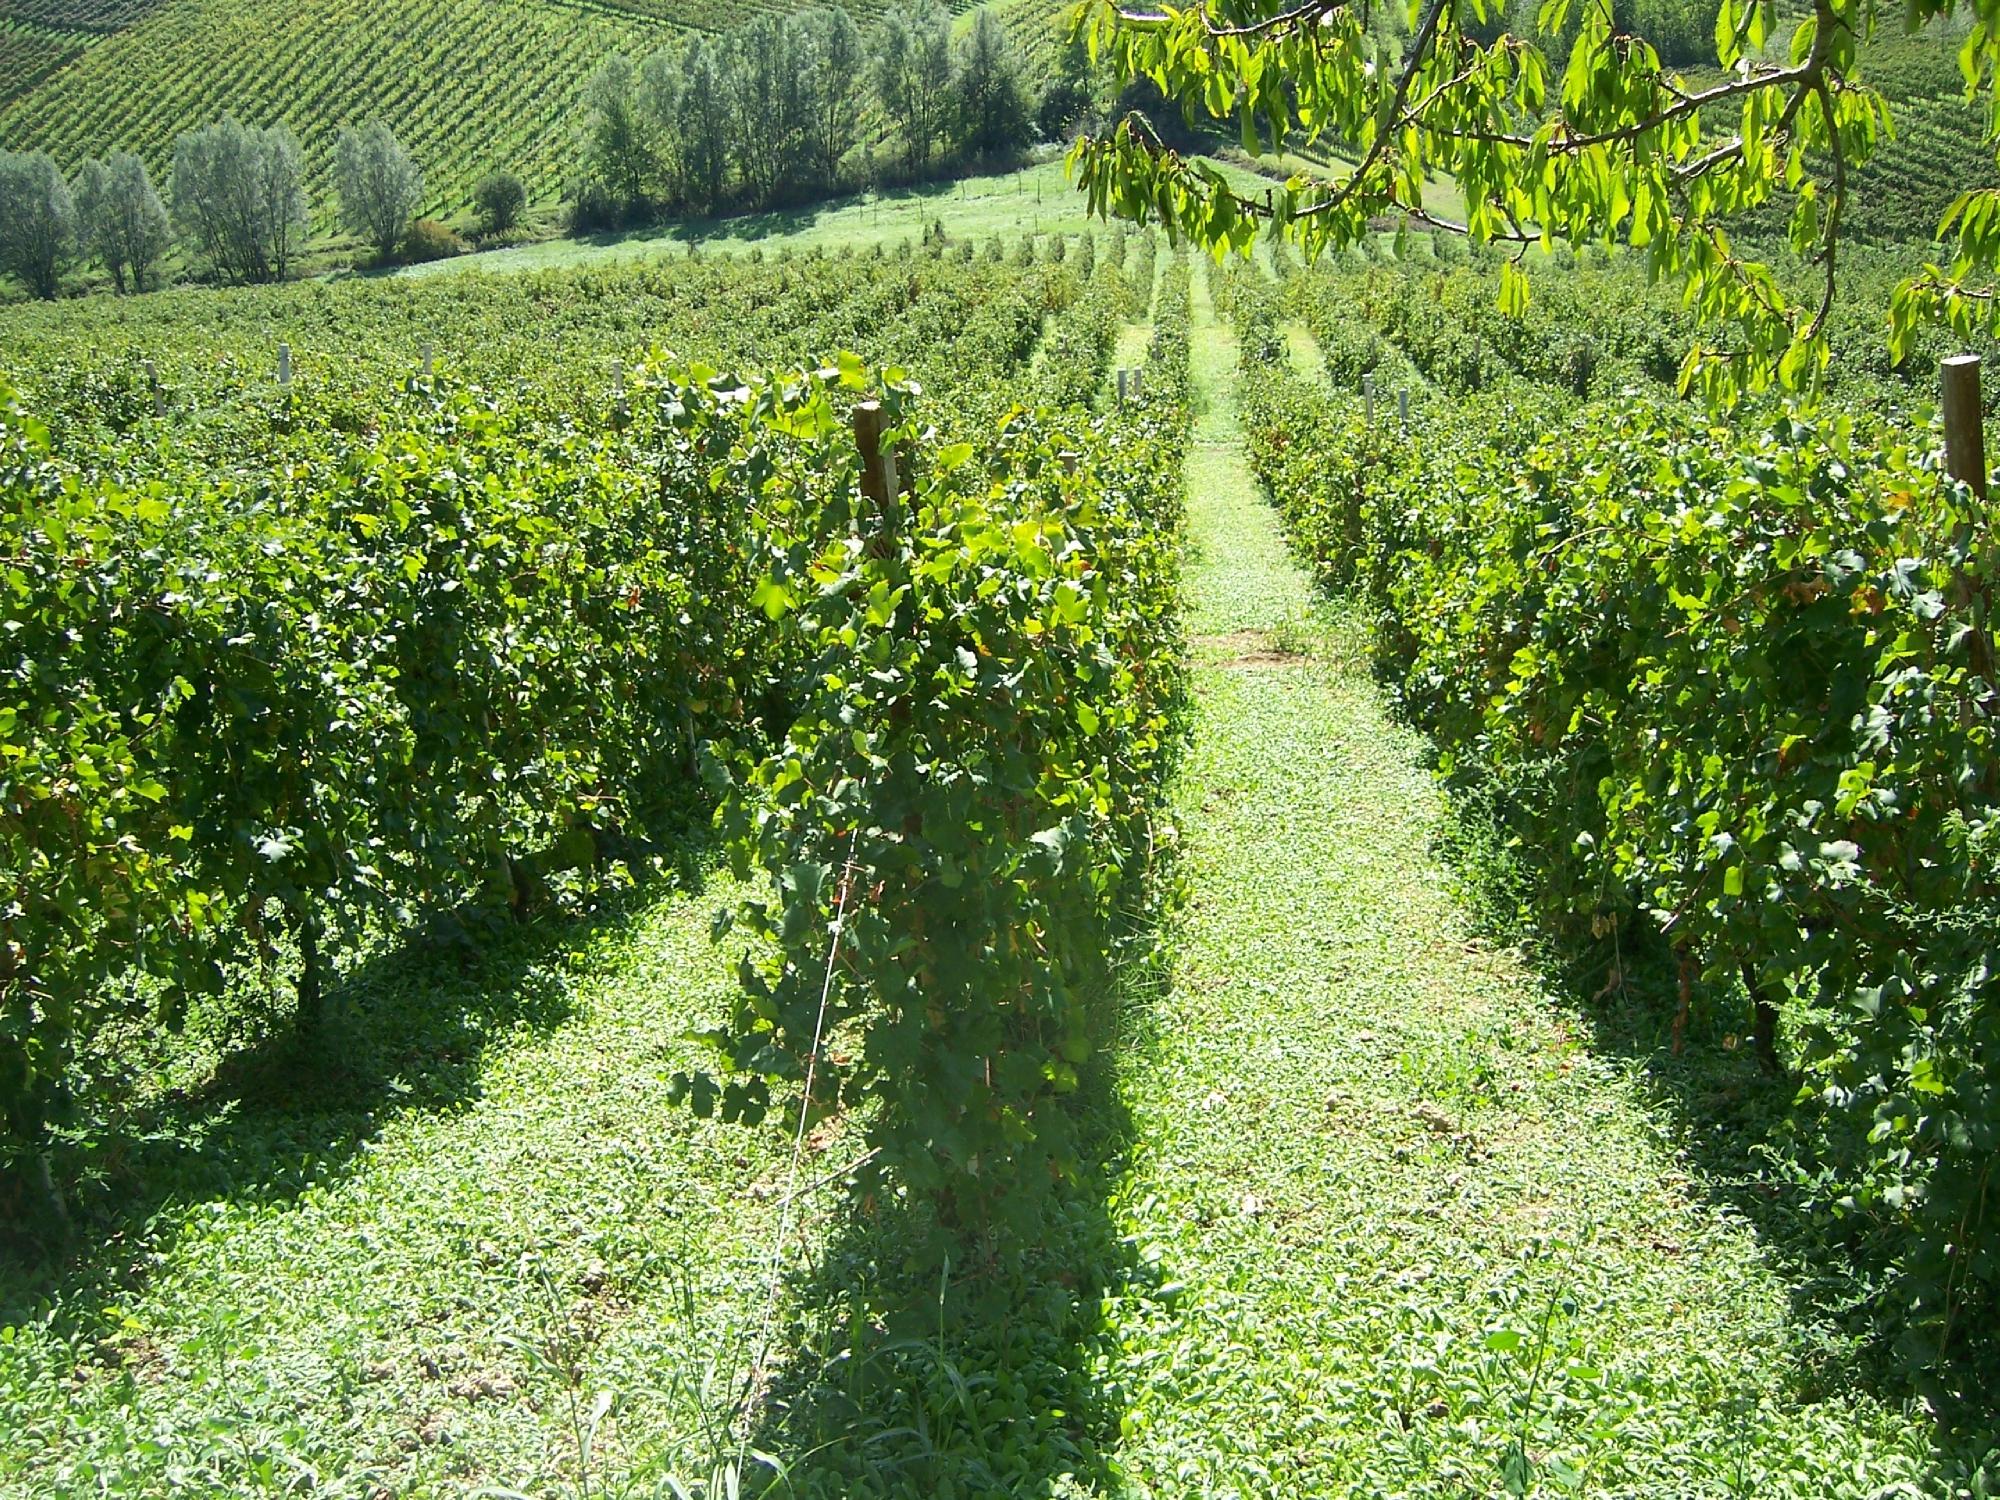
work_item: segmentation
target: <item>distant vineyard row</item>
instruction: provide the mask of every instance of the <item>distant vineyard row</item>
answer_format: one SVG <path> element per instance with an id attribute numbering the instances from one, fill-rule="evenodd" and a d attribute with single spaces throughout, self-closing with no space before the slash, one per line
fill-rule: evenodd
<path id="1" fill-rule="evenodd" d="M 0 101 L 21 98 L 56 72 L 83 55 L 88 41 L 87 37 L 48 30 L 7 20 L 0 20 Z"/>
<path id="2" fill-rule="evenodd" d="M 10 21 L 26 23 L 52 31 L 108 33 L 133 25 L 161 4 L 161 0 L 0 0 L 0 24 Z"/>

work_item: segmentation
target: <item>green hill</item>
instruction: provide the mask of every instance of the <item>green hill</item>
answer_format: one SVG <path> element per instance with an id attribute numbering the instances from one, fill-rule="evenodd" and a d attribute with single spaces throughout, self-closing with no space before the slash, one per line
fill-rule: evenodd
<path id="1" fill-rule="evenodd" d="M 46 78 L 82 55 L 88 38 L 8 19 L 0 22 L 0 99 L 17 99 L 25 96 Z"/>
<path id="2" fill-rule="evenodd" d="M 64 164 L 119 148 L 135 150 L 163 177 L 178 133 L 231 112 L 252 123 L 289 122 L 307 149 L 318 216 L 330 218 L 333 141 L 341 125 L 372 118 L 385 119 L 427 167 L 434 208 L 457 209 L 479 174 L 501 164 L 519 172 L 537 198 L 554 194 L 571 159 L 579 92 L 596 63 L 617 48 L 650 48 L 674 32 L 665 20 L 575 0 L 400 0 L 391 6 L 356 0 L 167 0 L 130 25 L 76 48 L 74 58 L 17 96 L 0 113 L 0 139 L 12 148 L 46 148 Z M 111 9 L 90 0 L 61 7 L 49 0 L 3 0 L 17 12 L 9 37 L 81 39 L 85 33 L 34 29 L 42 17 L 82 21 Z M 0 77 L 32 78 L 31 51 L 27 63 L 1 52 Z"/>
<path id="3" fill-rule="evenodd" d="M 799 10 L 804 0 L 201 0 L 0 0 L 0 146 L 50 151 L 66 169 L 84 156 L 133 149 L 164 179 L 177 134 L 232 112 L 250 124 L 290 123 L 306 147 L 318 221 L 331 221 L 333 143 L 341 125 L 379 118 L 388 124 L 426 167 L 434 212 L 462 209 L 475 179 L 497 165 L 520 173 L 536 201 L 553 197 L 574 165 L 580 91 L 593 69 L 614 50 L 649 51 L 681 33 L 724 30 L 766 10 Z M 1013 0 L 1010 30 L 1046 20 L 1049 0 Z M 849 0 L 848 9 L 864 27 L 881 14 L 883 0 Z"/>
<path id="4" fill-rule="evenodd" d="M 2000 183 L 1993 146 L 1986 141 L 1987 103 L 1967 100 L 1955 57 L 1956 35 L 1931 33 L 1912 35 L 1896 33 L 1878 36 L 1870 43 L 1866 76 L 1890 101 L 1894 136 L 1880 143 L 1875 158 L 1857 173 L 1848 225 L 1856 239 L 1881 243 L 1932 238 L 1947 207 L 1964 191 Z"/>

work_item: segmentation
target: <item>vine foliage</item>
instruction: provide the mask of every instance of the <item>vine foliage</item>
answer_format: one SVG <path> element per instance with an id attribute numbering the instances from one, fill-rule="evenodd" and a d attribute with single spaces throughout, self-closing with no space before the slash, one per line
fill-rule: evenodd
<path id="1" fill-rule="evenodd" d="M 1672 1037 L 1684 1041 L 1691 1008 L 1743 1015 L 1721 1026 L 1796 1075 L 1791 1159 L 1802 1195 L 1890 1275 L 1898 1324 L 1922 1364 L 1990 1347 L 2000 1270 L 2000 1198 L 1992 1175 L 2000 1140 L 2000 764 L 1993 733 L 2000 702 L 1992 633 L 1996 563 L 1990 506 L 1937 472 L 1936 459 L 1875 418 L 1778 416 L 1750 432 L 1711 427 L 1686 406 L 1633 397 L 1581 408 L 1554 390 L 1421 401 L 1407 437 L 1368 426 L 1351 402 L 1271 371 L 1248 414 L 1256 465 L 1282 503 L 1291 536 L 1331 583 L 1360 592 L 1379 608 L 1378 654 L 1405 707 L 1435 738 L 1444 775 L 1500 813 L 1534 920 L 1587 960 L 1590 983 L 1607 995 L 1623 986 L 1634 953 L 1657 949 L 1680 980 Z"/>
<path id="2" fill-rule="evenodd" d="M 913 391 L 890 380 L 883 397 L 908 486 L 858 528 L 771 555 L 755 597 L 800 637 L 806 659 L 798 716 L 771 754 L 739 760 L 720 816 L 737 869 L 769 874 L 770 891 L 745 902 L 730 921 L 749 936 L 736 1012 L 712 1036 L 719 1074 L 678 1080 L 697 1107 L 756 1119 L 777 1087 L 814 1080 L 813 1112 L 852 1112 L 872 1146 L 866 1175 L 929 1198 L 939 1235 L 1024 1236 L 1076 1162 L 1075 1126 L 1065 1100 L 1106 1026 L 1104 999 L 1114 965 L 1145 945 L 1169 830 L 1158 797 L 1179 743 L 1184 681 L 1179 629 L 1180 470 L 1186 424 L 1179 383 L 1167 368 L 1159 393 L 1118 413 L 1008 413 L 986 447 L 937 441 L 920 427 Z M 1184 337 L 1154 359 L 1186 368 Z"/>

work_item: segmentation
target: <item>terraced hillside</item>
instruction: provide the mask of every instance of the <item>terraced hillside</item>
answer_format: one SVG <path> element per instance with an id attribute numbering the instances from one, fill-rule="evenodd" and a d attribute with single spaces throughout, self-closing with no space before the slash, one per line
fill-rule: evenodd
<path id="1" fill-rule="evenodd" d="M 1985 141 L 1987 103 L 1968 101 L 1953 51 L 1955 39 L 1926 35 L 1877 37 L 1869 59 L 1870 76 L 1892 103 L 1893 137 L 1880 145 L 1876 157 L 1857 175 L 1850 223 L 1856 238 L 1881 243 L 1931 236 L 1949 205 L 1965 190 L 2000 183 L 1992 146 Z"/>
<path id="2" fill-rule="evenodd" d="M 1986 139 L 1988 101 L 1968 101 L 1955 56 L 1961 35 L 1936 28 L 1912 35 L 1888 29 L 1866 43 L 1865 79 L 1890 102 L 1891 130 L 1878 141 L 1871 159 L 1852 173 L 1842 232 L 1852 242 L 1895 246 L 1934 239 L 1945 211 L 1966 190 L 2000 184 L 1994 145 Z M 1745 219 L 1746 226 L 1770 237 L 1781 233 L 1796 203 L 1783 192 Z M 1710 69 L 1694 74 L 1703 85 L 1718 80 L 1721 75 Z M 1782 46 L 1774 45 L 1769 58 L 1782 62 Z M 1778 35 L 1789 39 L 1790 27 L 1780 24 Z M 1718 118 L 1717 126 L 1728 128 L 1732 121 Z"/>
<path id="3" fill-rule="evenodd" d="M 538 197 L 554 192 L 571 149 L 578 96 L 590 71 L 610 50 L 651 45 L 669 32 L 664 23 L 606 9 L 550 0 L 403 0 L 390 7 L 361 0 L 169 0 L 136 23 L 101 39 L 0 113 L 0 136 L 9 146 L 48 148 L 63 164 L 120 147 L 138 151 L 157 175 L 166 170 L 177 134 L 231 110 L 252 123 L 290 122 L 307 147 L 319 215 L 330 218 L 333 141 L 340 125 L 368 118 L 385 119 L 428 167 L 435 207 L 460 207 L 470 182 L 496 164 L 517 170 Z"/>
<path id="4" fill-rule="evenodd" d="M 648 51 L 680 33 L 726 29 L 763 9 L 801 9 L 799 0 L 271 0 L 0 0 L 0 146 L 49 149 L 63 165 L 116 149 L 135 149 L 158 177 L 169 165 L 176 135 L 231 111 L 251 123 L 289 122 L 306 144 L 319 223 L 332 220 L 332 147 L 340 125 L 376 117 L 387 122 L 427 168 L 434 212 L 459 210 L 478 176 L 499 165 L 520 173 L 536 200 L 552 197 L 573 165 L 580 93 L 592 69 L 614 50 Z M 881 12 L 883 0 L 854 0 L 847 8 L 864 27 Z M 1048 0 L 1034 0 L 1010 21 L 1047 16 Z"/>
<path id="5" fill-rule="evenodd" d="M 25 96 L 45 79 L 82 55 L 88 37 L 37 26 L 9 18 L 0 21 L 0 98 L 13 99 Z"/>
<path id="6" fill-rule="evenodd" d="M 991 0 L 995 12 L 1005 27 L 1010 39 L 1032 66 L 1046 72 L 1054 69 L 1069 32 L 1071 19 L 1078 8 L 1078 0 Z"/>
<path id="7" fill-rule="evenodd" d="M 130 26 L 159 5 L 160 0 L 0 0 L 0 16 L 25 24 L 60 32 L 109 34 Z"/>

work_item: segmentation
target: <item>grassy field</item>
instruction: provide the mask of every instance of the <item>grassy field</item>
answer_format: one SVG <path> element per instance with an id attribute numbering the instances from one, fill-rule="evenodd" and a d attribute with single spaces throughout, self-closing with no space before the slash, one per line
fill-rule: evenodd
<path id="1" fill-rule="evenodd" d="M 1412 736 L 1389 720 L 1362 658 L 1362 623 L 1317 603 L 1244 464 L 1235 422 L 1234 344 L 1197 292 L 1194 350 L 1200 414 L 1190 469 L 1192 631 L 1201 711 L 1179 800 L 1191 897 L 1172 985 L 1150 1011 L 1148 1040 L 1121 1075 L 1137 1145 L 1118 1187 L 1124 1225 L 1179 1293 L 1172 1322 L 1135 1318 L 1122 1332 L 1117 1387 L 1129 1396 L 1118 1466 L 1135 1493 L 1857 1495 L 1931 1472 L 1925 1429 L 1916 1414 L 1853 1389 L 1821 1389 L 1821 1331 L 1799 1317 L 1784 1267 L 1738 1215 L 1728 1188 L 1700 1168 L 1644 1075 L 1544 990 L 1516 955 L 1480 938 L 1436 848 L 1445 815 Z"/>
<path id="2" fill-rule="evenodd" d="M 490 1483 L 531 1493 L 582 1492 L 599 1475 L 702 1464 L 704 1380 L 747 1336 L 769 1237 L 774 1150 L 768 1137 L 698 1121 L 666 1101 L 667 1077 L 695 1052 L 683 1034 L 719 1006 L 733 980 L 706 938 L 708 914 L 729 892 L 699 879 L 606 914 L 481 943 L 475 955 L 393 955 L 344 986 L 336 1063 L 292 1057 L 282 1043 L 250 1050 L 207 1092 L 167 1101 L 104 1188 L 125 1226 L 52 1286 L 1 1280 L 0 1489 L 12 1493 L 254 1493 L 308 1486 L 316 1494 L 459 1493 Z"/>
<path id="3" fill-rule="evenodd" d="M 919 240 L 933 223 L 942 222 L 948 237 L 983 241 L 994 235 L 1049 234 L 1077 235 L 1092 226 L 1083 198 L 1069 181 L 1061 158 L 1052 157 L 1015 171 L 861 195 L 787 211 L 673 223 L 625 234 L 551 240 L 405 268 L 397 274 L 411 277 L 556 268 L 686 254 L 691 242 L 704 253 L 852 248 L 861 250 Z"/>
<path id="4" fill-rule="evenodd" d="M 920 241 L 928 228 L 940 223 L 949 239 L 985 243 L 993 238 L 1109 232 L 1105 221 L 1091 218 L 1061 156 L 1045 148 L 1035 162 L 1018 170 L 856 196 L 790 211 L 682 222 L 619 235 L 550 240 L 405 268 L 395 274 L 412 278 L 566 268 L 687 254 L 691 243 L 702 253 L 801 253 L 815 249 L 862 251 Z M 1234 182 L 1247 189 L 1262 180 L 1243 167 L 1217 163 Z"/>

